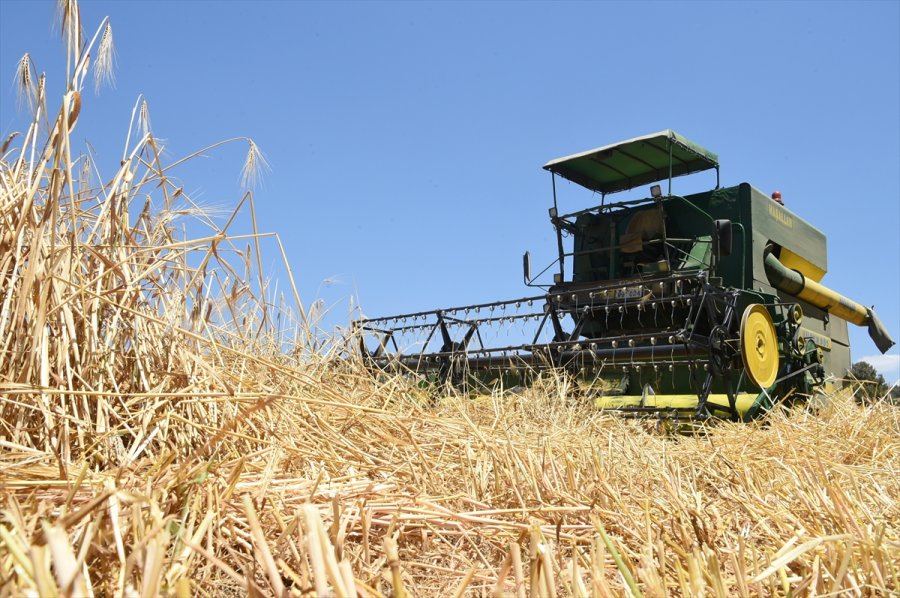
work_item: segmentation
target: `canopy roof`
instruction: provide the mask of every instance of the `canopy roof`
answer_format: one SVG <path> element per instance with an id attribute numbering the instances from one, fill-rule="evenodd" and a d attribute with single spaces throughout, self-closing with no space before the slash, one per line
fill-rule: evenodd
<path id="1" fill-rule="evenodd" d="M 670 130 L 659 132 L 550 161 L 544 165 L 545 169 L 589 189 L 603 193 L 610 193 L 628 189 L 670 178 L 670 151 L 671 155 L 671 177 L 679 176 L 711 169 L 718 169 L 718 156 L 713 153 Z"/>

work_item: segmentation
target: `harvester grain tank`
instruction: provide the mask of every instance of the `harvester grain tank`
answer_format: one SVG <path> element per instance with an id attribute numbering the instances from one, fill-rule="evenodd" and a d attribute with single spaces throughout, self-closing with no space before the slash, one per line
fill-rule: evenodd
<path id="1" fill-rule="evenodd" d="M 523 384 L 549 368 L 567 371 L 600 408 L 616 409 L 632 415 L 756 418 L 777 402 L 831 390 L 851 365 L 847 322 L 866 327 L 877 347 L 885 353 L 894 343 L 872 309 L 860 305 L 820 283 L 827 271 L 826 238 L 821 232 L 787 208 L 747 183 L 721 188 L 717 155 L 669 130 L 550 161 L 544 166 L 553 180 L 553 207 L 548 210 L 557 241 L 558 258 L 540 274 L 552 271 L 553 284 L 542 285 L 532 278 L 530 254 L 523 256 L 524 282 L 545 292 L 516 299 L 354 321 L 362 357 L 372 369 L 413 374 L 431 382 L 467 388 L 480 384 Z M 556 183 L 561 177 L 599 195 L 600 203 L 568 214 L 559 214 Z M 715 170 L 716 188 L 684 196 L 672 193 L 673 178 Z M 611 202 L 610 195 L 650 184 L 650 197 Z"/>

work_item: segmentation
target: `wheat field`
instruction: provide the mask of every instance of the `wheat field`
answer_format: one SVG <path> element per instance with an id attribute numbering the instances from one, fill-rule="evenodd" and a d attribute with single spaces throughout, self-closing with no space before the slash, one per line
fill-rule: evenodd
<path id="1" fill-rule="evenodd" d="M 3 141 L 0 161 L 0 595 L 23 596 L 661 596 L 884 596 L 900 588 L 900 411 L 885 402 L 859 405 L 849 387 L 821 409 L 777 409 L 760 423 L 710 423 L 688 434 L 670 434 L 650 422 L 627 421 L 598 412 L 573 392 L 564 376 L 546 376 L 528 389 L 475 397 L 425 394 L 403 377 L 374 377 L 344 353 L 341 338 L 317 339 L 305 312 L 277 235 L 256 230 L 252 191 L 240 195 L 224 224 L 218 224 L 170 178 L 171 168 L 193 156 L 167 162 L 141 99 L 136 102 L 121 163 L 96 164 L 72 142 L 92 78 L 100 86 L 111 76 L 112 27 L 104 20 L 93 37 L 85 37 L 76 1 L 63 0 L 59 17 L 67 55 L 65 94 L 52 101 L 26 53 L 17 72 L 29 128 Z M 264 247 L 285 260 L 290 301 L 275 301 L 260 267 Z M 222 141 L 247 144 L 246 189 L 265 161 L 251 138 Z M 187 238 L 178 232 L 184 219 L 201 222 L 211 234 Z M 232 235 L 231 223 L 250 220 L 253 234 Z"/>

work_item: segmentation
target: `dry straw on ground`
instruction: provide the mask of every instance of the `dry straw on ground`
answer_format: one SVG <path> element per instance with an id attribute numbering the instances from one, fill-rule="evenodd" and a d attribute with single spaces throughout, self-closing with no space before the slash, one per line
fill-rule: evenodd
<path id="1" fill-rule="evenodd" d="M 263 235 L 231 236 L 229 226 L 236 218 L 253 219 L 252 195 L 246 194 L 224 226 L 216 227 L 172 181 L 143 103 L 138 103 L 120 166 L 105 179 L 88 155 L 76 155 L 70 142 L 81 108 L 90 52 L 96 48 L 101 82 L 111 63 L 112 30 L 104 21 L 93 41 L 84 41 L 76 2 L 61 2 L 69 65 L 66 91 L 56 113 L 48 113 L 44 84 L 26 55 L 19 67 L 24 102 L 34 115 L 30 129 L 2 144 L 0 175 L 0 595 L 336 595 L 340 596 L 883 595 L 900 588 L 900 413 L 886 404 L 862 407 L 843 395 L 821 412 L 777 411 L 761 424 L 720 423 L 691 436 L 667 436 L 644 424 L 603 416 L 570 396 L 563 381 L 550 379 L 520 394 L 498 394 L 477 399 L 447 396 L 431 404 L 403 379 L 375 379 L 331 351 L 311 351 L 313 338 L 295 292 L 297 318 L 268 300 L 258 264 Z M 174 223 L 185 212 L 213 227 L 205 238 L 180 239 Z M 250 140 L 250 163 L 262 159 Z"/>

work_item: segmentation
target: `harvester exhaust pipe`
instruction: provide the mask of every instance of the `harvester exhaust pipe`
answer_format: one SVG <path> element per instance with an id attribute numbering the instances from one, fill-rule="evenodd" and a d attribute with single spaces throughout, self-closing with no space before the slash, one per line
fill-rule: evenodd
<path id="1" fill-rule="evenodd" d="M 879 350 L 884 354 L 895 344 L 887 330 L 872 309 L 863 306 L 838 293 L 833 290 L 805 277 L 801 272 L 785 267 L 775 255 L 771 248 L 767 248 L 764 260 L 765 272 L 770 283 L 776 288 L 858 326 L 866 326 L 870 336 Z"/>

